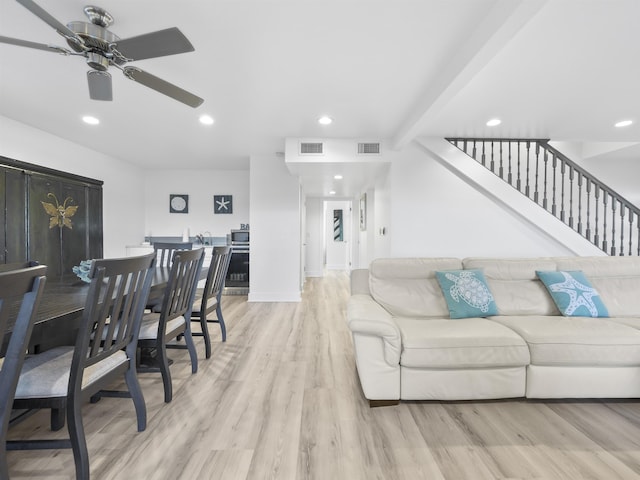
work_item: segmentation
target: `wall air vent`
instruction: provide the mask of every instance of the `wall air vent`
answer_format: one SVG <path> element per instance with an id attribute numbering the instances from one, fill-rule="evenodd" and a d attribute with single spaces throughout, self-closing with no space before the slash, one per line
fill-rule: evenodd
<path id="1" fill-rule="evenodd" d="M 300 142 L 300 155 L 323 155 L 323 142 Z"/>
<path id="2" fill-rule="evenodd" d="M 380 152 L 380 144 L 378 143 L 358 143 L 358 154 L 379 154 Z"/>

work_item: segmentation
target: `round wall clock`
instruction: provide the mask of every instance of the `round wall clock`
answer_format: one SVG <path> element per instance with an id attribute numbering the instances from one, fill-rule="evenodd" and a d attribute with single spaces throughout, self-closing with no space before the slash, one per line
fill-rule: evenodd
<path id="1" fill-rule="evenodd" d="M 188 213 L 188 195 L 182 194 L 170 194 L 170 213 Z"/>

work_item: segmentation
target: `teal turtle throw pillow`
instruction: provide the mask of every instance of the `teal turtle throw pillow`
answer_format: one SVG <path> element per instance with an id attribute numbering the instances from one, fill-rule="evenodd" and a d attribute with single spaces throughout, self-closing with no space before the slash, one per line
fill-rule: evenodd
<path id="1" fill-rule="evenodd" d="M 559 310 L 565 316 L 598 317 L 608 317 L 608 311 L 601 299 L 597 291 L 591 284 L 582 271 L 536 271 L 537 275 L 546 287 Z"/>
<path id="2" fill-rule="evenodd" d="M 436 277 L 444 295 L 450 314 L 450 318 L 454 319 L 476 317 L 484 317 L 498 314 L 496 304 L 482 271 L 477 269 L 464 270 L 436 271 Z"/>

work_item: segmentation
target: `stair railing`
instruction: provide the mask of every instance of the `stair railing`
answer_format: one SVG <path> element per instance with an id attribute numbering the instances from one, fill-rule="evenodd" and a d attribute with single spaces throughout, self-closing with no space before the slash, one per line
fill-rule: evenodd
<path id="1" fill-rule="evenodd" d="M 640 255 L 640 209 L 566 156 L 548 144 L 549 139 L 446 138 L 449 142 L 484 166 L 609 255 Z"/>

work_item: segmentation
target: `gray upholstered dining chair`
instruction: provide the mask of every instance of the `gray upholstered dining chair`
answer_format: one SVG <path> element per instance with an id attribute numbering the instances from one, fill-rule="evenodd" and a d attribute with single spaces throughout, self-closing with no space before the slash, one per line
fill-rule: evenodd
<path id="1" fill-rule="evenodd" d="M 39 303 L 46 280 L 46 265 L 14 269 L 10 268 L 3 268 L 0 274 L 0 331 L 8 341 L 4 355 L 0 361 L 0 479 L 9 479 L 8 465 L 6 454 L 6 441 L 9 424 L 11 417 L 15 392 L 29 342 Z M 19 304 L 14 306 L 15 301 Z"/>
<path id="2" fill-rule="evenodd" d="M 197 355 L 190 328 L 192 308 L 204 257 L 204 247 L 192 250 L 179 250 L 174 252 L 169 279 L 165 288 L 159 312 L 154 311 L 145 313 L 143 318 L 138 341 L 139 350 L 155 351 L 155 359 L 152 365 L 138 364 L 139 373 L 148 372 L 160 372 L 162 376 L 164 389 L 164 402 L 169 403 L 172 399 L 172 384 L 167 349 L 173 346 L 166 343 L 179 337 L 184 337 L 189 354 L 192 367 L 192 373 L 196 373 L 198 368 Z"/>
<path id="3" fill-rule="evenodd" d="M 127 396 L 132 398 L 136 412 L 138 432 L 146 428 L 146 405 L 136 374 L 135 360 L 138 334 L 144 309 L 154 274 L 154 253 L 142 256 L 113 259 L 93 260 L 89 275 L 90 283 L 75 346 L 57 347 L 26 358 L 18 381 L 13 406 L 18 409 L 51 408 L 53 417 L 55 411 L 66 411 L 69 439 L 17 440 L 7 441 L 7 450 L 72 448 L 77 479 L 88 479 L 90 474 L 89 458 L 81 412 L 82 402 L 108 387 L 116 379 L 124 377 L 128 390 L 113 396 Z"/>
<path id="4" fill-rule="evenodd" d="M 211 357 L 211 342 L 208 327 L 208 323 L 217 323 L 220 325 L 222 341 L 226 342 L 226 328 L 221 307 L 221 298 L 231 257 L 231 246 L 218 246 L 213 248 L 213 253 L 201 299 L 198 299 L 194 304 L 191 319 L 194 322 L 200 321 L 201 332 L 192 332 L 192 335 L 204 337 L 205 347 L 205 355 L 207 359 Z M 212 317 L 215 310 L 215 318 Z"/>

